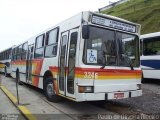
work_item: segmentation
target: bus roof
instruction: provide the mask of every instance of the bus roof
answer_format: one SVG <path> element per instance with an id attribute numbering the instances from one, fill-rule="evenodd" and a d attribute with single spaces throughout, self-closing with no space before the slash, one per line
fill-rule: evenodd
<path id="1" fill-rule="evenodd" d="M 140 36 L 141 39 L 146 38 L 148 38 L 160 36 L 160 32 L 153 32 L 155 33 L 144 34 Z"/>
<path id="2" fill-rule="evenodd" d="M 5 49 L 1 51 L 0 52 L 1 53 L 12 49 L 12 47 Z"/>

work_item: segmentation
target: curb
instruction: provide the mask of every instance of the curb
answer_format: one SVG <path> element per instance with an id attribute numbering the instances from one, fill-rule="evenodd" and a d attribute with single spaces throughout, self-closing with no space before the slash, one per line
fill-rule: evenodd
<path id="1" fill-rule="evenodd" d="M 16 107 L 24 116 L 27 120 L 38 120 L 25 106 L 21 105 L 17 105 L 17 99 L 5 86 L 1 85 L 0 84 L 0 88 L 6 95 L 10 100 Z"/>

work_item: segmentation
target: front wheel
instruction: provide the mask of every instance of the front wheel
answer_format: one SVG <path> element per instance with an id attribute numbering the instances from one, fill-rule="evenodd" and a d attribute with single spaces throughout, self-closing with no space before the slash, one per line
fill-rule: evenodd
<path id="1" fill-rule="evenodd" d="M 51 77 L 50 77 L 46 79 L 44 83 L 45 83 L 44 88 L 45 95 L 48 101 L 55 102 L 56 103 L 61 101 L 62 99 L 60 96 L 56 95 L 54 88 L 53 80 L 55 80 Z"/>

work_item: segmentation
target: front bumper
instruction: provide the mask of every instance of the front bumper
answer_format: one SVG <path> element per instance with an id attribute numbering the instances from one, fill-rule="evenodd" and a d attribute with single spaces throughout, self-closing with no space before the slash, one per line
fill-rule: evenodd
<path id="1" fill-rule="evenodd" d="M 127 91 L 121 92 L 117 92 L 103 93 L 78 93 L 76 97 L 76 101 L 94 101 L 103 100 L 107 100 L 122 99 L 135 97 L 142 96 L 142 90 L 134 90 L 132 91 Z M 124 96 L 121 98 L 115 98 L 115 93 L 124 93 Z"/>

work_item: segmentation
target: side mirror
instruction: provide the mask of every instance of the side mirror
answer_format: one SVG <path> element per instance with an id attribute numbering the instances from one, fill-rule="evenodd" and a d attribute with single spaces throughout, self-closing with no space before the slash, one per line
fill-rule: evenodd
<path id="1" fill-rule="evenodd" d="M 87 25 L 83 25 L 82 30 L 82 38 L 84 39 L 88 39 L 89 37 L 89 26 Z"/>

